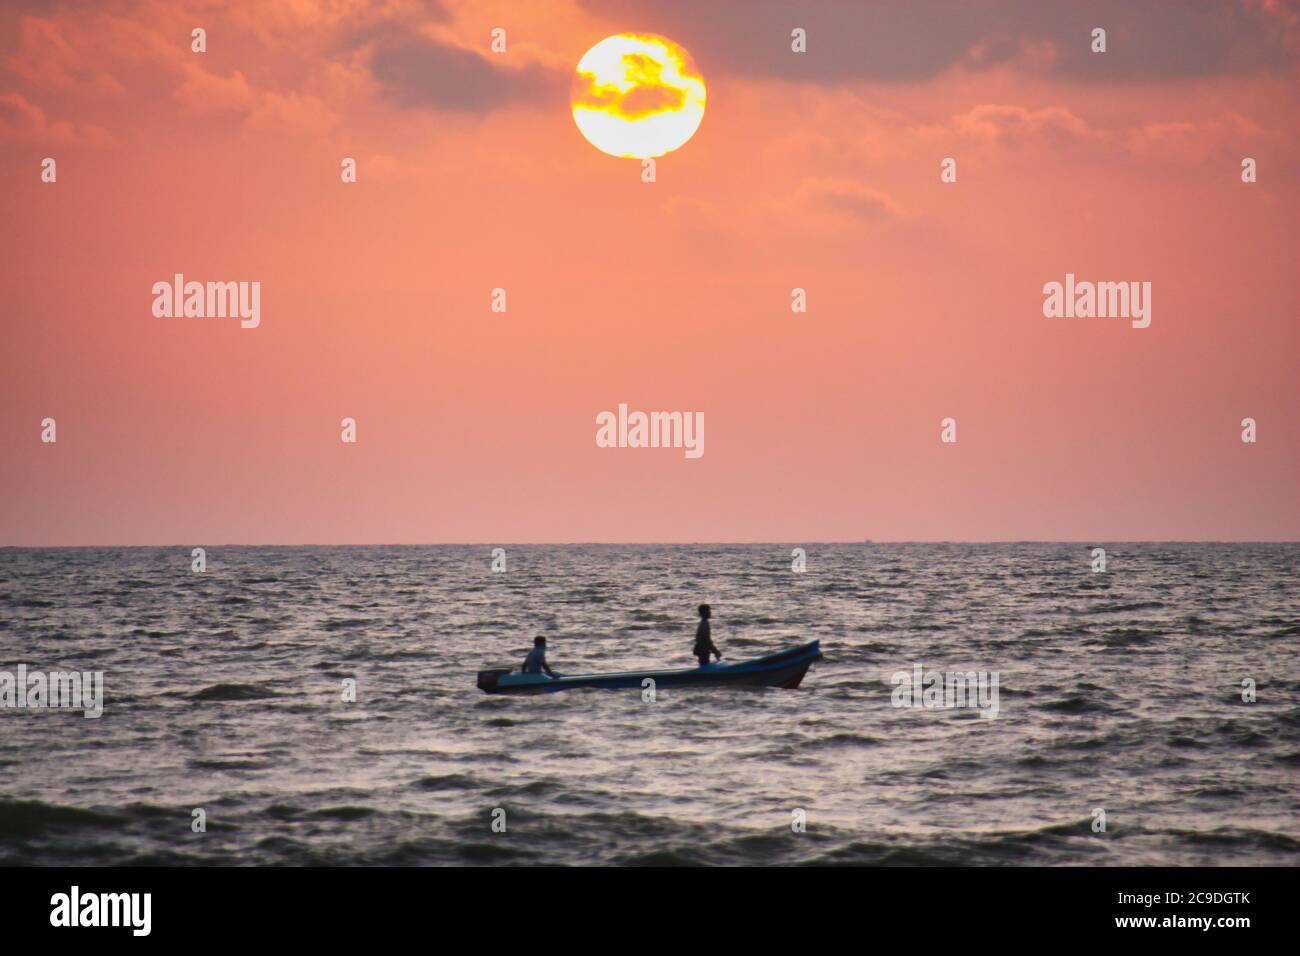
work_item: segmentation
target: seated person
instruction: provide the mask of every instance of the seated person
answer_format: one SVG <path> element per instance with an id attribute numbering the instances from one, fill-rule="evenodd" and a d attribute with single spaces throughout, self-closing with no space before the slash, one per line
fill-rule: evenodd
<path id="1" fill-rule="evenodd" d="M 553 679 L 556 675 L 551 670 L 545 661 L 546 641 L 545 636 L 536 636 L 534 646 L 525 659 L 521 671 L 526 674 L 539 674 L 544 672 Z"/>

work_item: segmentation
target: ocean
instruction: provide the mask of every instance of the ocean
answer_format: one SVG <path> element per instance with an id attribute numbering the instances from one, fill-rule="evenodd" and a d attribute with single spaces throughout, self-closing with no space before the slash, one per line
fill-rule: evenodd
<path id="1" fill-rule="evenodd" d="M 208 547 L 204 572 L 192 572 L 190 548 L 0 549 L 0 670 L 103 672 L 103 715 L 94 720 L 72 709 L 0 708 L 0 864 L 313 865 L 581 864 L 1295 865 L 1300 859 L 1300 544 L 1109 544 L 1105 572 L 1095 573 L 1089 544 L 1024 544 L 504 545 L 506 571 L 491 571 L 493 545 L 406 547 Z M 817 638 L 825 655 L 797 689 L 663 689 L 649 702 L 637 691 L 582 690 L 531 697 L 487 696 L 474 686 L 477 669 L 520 663 L 536 634 L 548 636 L 550 665 L 562 674 L 691 665 L 697 604 L 712 604 L 714 639 L 727 658 L 743 660 Z M 997 676 L 997 708 L 901 706 L 897 674 L 935 671 Z M 793 547 L 806 549 L 806 572 L 792 572 Z"/>

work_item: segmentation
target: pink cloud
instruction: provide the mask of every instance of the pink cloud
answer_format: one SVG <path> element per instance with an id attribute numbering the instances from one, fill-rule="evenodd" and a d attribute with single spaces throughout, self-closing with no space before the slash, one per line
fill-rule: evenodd
<path id="1" fill-rule="evenodd" d="M 92 67 L 102 61 L 97 56 L 69 38 L 69 33 L 54 20 L 25 16 L 21 21 L 19 49 L 6 60 L 6 66 L 21 78 L 42 89 L 106 95 L 123 93 L 124 87 L 112 74 Z"/>
<path id="2" fill-rule="evenodd" d="M 1034 110 L 1021 106 L 1005 104 L 981 104 L 954 118 L 956 128 L 966 134 L 981 138 L 1015 145 L 1031 139 L 1046 137 L 1073 139 L 1083 139 L 1094 135 L 1087 124 L 1067 108 L 1054 106 Z"/>
<path id="3" fill-rule="evenodd" d="M 17 142 L 28 142 L 55 145 L 77 145 L 106 146 L 112 143 L 112 136 L 104 128 L 91 124 L 77 124 L 67 121 L 50 121 L 40 107 L 30 102 L 19 92 L 0 94 L 0 139 Z"/>

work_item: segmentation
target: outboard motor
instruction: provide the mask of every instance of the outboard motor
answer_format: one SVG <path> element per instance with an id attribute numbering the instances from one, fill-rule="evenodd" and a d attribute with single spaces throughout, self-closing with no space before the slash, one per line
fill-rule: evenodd
<path id="1" fill-rule="evenodd" d="M 499 678 L 511 673 L 512 668 L 498 668 L 478 671 L 477 678 L 477 685 L 479 689 L 489 693 L 495 692 Z"/>

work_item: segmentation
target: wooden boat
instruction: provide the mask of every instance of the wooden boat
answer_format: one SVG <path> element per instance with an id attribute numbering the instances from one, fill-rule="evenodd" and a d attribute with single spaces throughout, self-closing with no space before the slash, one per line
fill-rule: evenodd
<path id="1" fill-rule="evenodd" d="M 477 687 L 488 693 L 541 693 L 580 688 L 615 689 L 640 689 L 648 686 L 645 681 L 653 681 L 655 687 L 710 687 L 721 686 L 798 688 L 811 663 L 822 658 L 818 640 L 750 661 L 733 663 L 724 661 L 686 669 L 637 671 L 605 674 L 561 675 L 552 678 L 544 674 L 523 674 L 504 667 L 478 671 Z"/>

